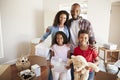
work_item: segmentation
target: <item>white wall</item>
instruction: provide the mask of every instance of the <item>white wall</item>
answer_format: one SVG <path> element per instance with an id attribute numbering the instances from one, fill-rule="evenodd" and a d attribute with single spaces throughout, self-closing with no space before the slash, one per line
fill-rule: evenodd
<path id="1" fill-rule="evenodd" d="M 120 1 L 120 0 L 111 0 L 111 2 L 116 2 Z"/>
<path id="2" fill-rule="evenodd" d="M 30 52 L 30 42 L 33 38 L 41 36 L 41 33 L 43 33 L 43 10 L 42 1 L 44 0 L 0 0 L 0 4 L 1 16 L 3 37 L 4 51 L 4 58 L 0 58 L 0 64 L 3 63 L 7 62 L 11 60 L 13 60 L 20 56 L 20 55 L 27 54 Z"/>
<path id="3" fill-rule="evenodd" d="M 3 42 L 2 35 L 1 22 L 1 13 L 0 15 L 0 58 L 4 57 L 3 56 Z"/>
<path id="4" fill-rule="evenodd" d="M 109 38 L 109 42 L 111 42 L 117 44 L 120 49 L 120 2 L 116 2 L 118 3 L 113 3 L 112 5 L 111 12 L 110 25 Z"/>
<path id="5" fill-rule="evenodd" d="M 97 42 L 102 44 L 106 42 L 108 42 L 109 30 L 110 16 L 111 2 L 110 0 L 88 0 L 88 18 L 92 23 L 92 24 L 95 34 L 97 41 Z"/>

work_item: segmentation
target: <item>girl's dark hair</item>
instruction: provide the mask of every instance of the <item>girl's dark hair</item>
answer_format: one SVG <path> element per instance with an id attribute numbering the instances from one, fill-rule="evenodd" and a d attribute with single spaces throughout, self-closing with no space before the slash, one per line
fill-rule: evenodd
<path id="1" fill-rule="evenodd" d="M 89 31 L 87 30 L 81 30 L 78 32 L 78 36 L 79 38 L 80 34 L 84 34 L 82 33 L 88 34 L 89 37 Z"/>
<path id="2" fill-rule="evenodd" d="M 66 36 L 64 32 L 60 31 L 58 31 L 55 35 L 53 41 L 52 45 L 53 44 L 58 44 L 57 41 L 57 36 L 58 34 L 62 35 L 63 39 L 63 44 L 67 44 L 68 42 L 67 36 Z"/>
<path id="3" fill-rule="evenodd" d="M 67 18 L 66 19 L 66 23 L 65 21 L 64 25 L 67 25 L 67 22 L 69 18 L 69 13 L 67 11 L 63 10 L 59 11 L 56 15 L 54 19 L 53 26 L 57 26 L 60 22 L 60 20 L 59 19 L 61 14 L 65 14 Z"/>

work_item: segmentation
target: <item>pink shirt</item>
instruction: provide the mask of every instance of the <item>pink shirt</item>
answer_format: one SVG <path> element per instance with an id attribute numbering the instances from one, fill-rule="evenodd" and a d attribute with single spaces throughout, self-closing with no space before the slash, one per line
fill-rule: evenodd
<path id="1" fill-rule="evenodd" d="M 54 52 L 55 56 L 53 57 L 60 58 L 64 61 L 66 62 L 67 60 L 67 54 L 70 49 L 67 45 L 63 44 L 65 45 L 60 46 L 56 44 L 54 44 L 51 48 L 52 51 Z"/>

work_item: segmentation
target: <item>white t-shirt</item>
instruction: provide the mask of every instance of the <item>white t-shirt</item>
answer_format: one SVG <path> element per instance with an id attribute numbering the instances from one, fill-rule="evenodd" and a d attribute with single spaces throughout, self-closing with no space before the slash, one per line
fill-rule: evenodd
<path id="1" fill-rule="evenodd" d="M 65 32 L 64 31 L 64 27 L 60 28 L 62 27 L 59 27 L 59 31 Z"/>
<path id="2" fill-rule="evenodd" d="M 71 41 L 70 39 L 71 45 L 71 52 L 73 53 L 74 48 L 78 45 L 78 33 L 80 29 L 79 21 L 80 19 L 76 20 L 73 20 L 75 21 L 71 22 L 70 30 L 71 36 Z"/>

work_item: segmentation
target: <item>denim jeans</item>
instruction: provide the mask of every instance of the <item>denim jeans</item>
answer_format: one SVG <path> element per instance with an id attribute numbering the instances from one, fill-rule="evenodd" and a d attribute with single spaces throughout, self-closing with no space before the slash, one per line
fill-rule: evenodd
<path id="1" fill-rule="evenodd" d="M 94 80 L 94 73 L 95 75 L 94 71 L 90 71 L 92 72 L 89 72 L 89 76 L 88 80 Z"/>
<path id="2" fill-rule="evenodd" d="M 71 64 L 71 80 L 74 80 L 74 71 L 73 64 Z"/>
<path id="3" fill-rule="evenodd" d="M 53 80 L 53 78 L 51 69 L 49 69 L 48 78 L 48 80 Z"/>

